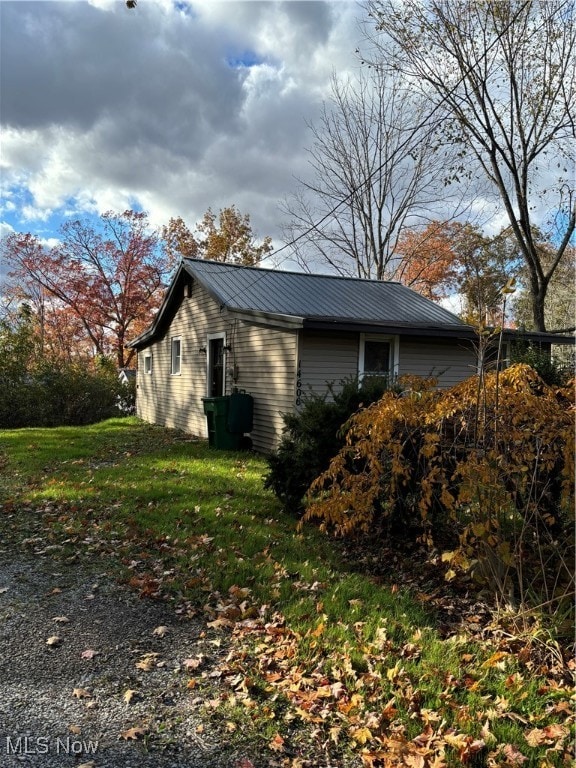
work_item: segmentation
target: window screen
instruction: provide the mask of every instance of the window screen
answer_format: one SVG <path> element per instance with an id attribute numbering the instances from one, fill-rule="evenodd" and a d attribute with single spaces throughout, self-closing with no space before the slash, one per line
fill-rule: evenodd
<path id="1" fill-rule="evenodd" d="M 364 375 L 368 375 L 389 376 L 391 368 L 391 344 L 387 341 L 380 341 L 366 340 L 364 346 Z"/>

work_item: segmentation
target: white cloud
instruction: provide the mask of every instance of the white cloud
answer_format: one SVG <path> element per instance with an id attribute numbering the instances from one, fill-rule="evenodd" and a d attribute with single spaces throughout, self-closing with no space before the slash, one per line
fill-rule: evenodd
<path id="1" fill-rule="evenodd" d="M 6 198 L 23 201 L 17 212 L 24 223 L 43 220 L 67 207 L 76 212 L 114 210 L 139 205 L 148 210 L 154 223 L 162 223 L 179 214 L 193 225 L 210 205 L 214 210 L 233 203 L 249 215 L 260 234 L 278 234 L 278 204 L 306 168 L 305 148 L 310 141 L 305 122 L 313 119 L 329 89 L 330 72 L 355 66 L 356 29 L 352 19 L 360 12 L 356 3 L 290 2 L 200 2 L 178 9 L 168 0 L 139 3 L 132 12 L 119 2 L 92 0 L 88 3 L 0 3 L 2 18 L 2 101 L 3 141 L 1 157 Z"/>
<path id="2" fill-rule="evenodd" d="M 3 222 L 1 223 L 0 224 L 0 239 L 1 239 L 10 235 L 14 233 L 14 228 L 10 225 L 4 222 Z"/>

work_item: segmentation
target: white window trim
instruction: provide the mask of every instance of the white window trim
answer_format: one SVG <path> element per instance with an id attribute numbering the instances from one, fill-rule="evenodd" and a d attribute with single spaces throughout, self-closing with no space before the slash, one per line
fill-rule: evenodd
<path id="1" fill-rule="evenodd" d="M 392 380 L 399 375 L 399 336 L 395 335 L 386 335 L 362 333 L 360 335 L 359 353 L 358 374 L 360 384 L 365 376 L 364 366 L 365 358 L 365 341 L 372 341 L 386 342 L 390 344 L 391 352 L 391 370 L 388 372 Z"/>
<path id="2" fill-rule="evenodd" d="M 171 376 L 180 376 L 182 367 L 182 337 L 180 336 L 171 337 L 170 350 Z M 178 360 L 178 371 L 175 370 L 175 362 L 176 358 L 174 352 L 175 342 L 179 342 L 179 354 L 177 358 Z"/>
<path id="3" fill-rule="evenodd" d="M 211 348 L 210 343 L 212 340 L 223 339 L 223 363 L 224 379 L 223 383 L 224 395 L 226 392 L 226 374 L 227 366 L 226 339 L 226 332 L 219 332 L 217 333 L 208 333 L 206 339 L 207 339 L 206 348 L 207 352 L 206 357 L 206 396 L 210 397 L 210 377 L 209 375 L 211 367 L 211 355 L 210 350 Z"/>
<path id="4" fill-rule="evenodd" d="M 143 371 L 145 375 L 151 375 L 153 369 L 152 352 L 146 352 L 143 357 Z"/>

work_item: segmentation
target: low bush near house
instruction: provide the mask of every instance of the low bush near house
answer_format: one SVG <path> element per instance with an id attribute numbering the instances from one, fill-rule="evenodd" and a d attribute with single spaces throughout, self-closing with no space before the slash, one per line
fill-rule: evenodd
<path id="1" fill-rule="evenodd" d="M 118 405 L 123 389 L 114 370 L 105 364 L 92 367 L 85 365 L 42 360 L 16 376 L 0 375 L 0 428 L 13 428 L 38 426 L 80 425 L 96 422 L 119 414 Z"/>
<path id="2" fill-rule="evenodd" d="M 512 604 L 539 601 L 553 610 L 574 590 L 572 543 L 574 500 L 574 390 L 547 386 L 532 368 L 520 363 L 503 372 L 472 378 L 447 391 L 437 391 L 430 380 L 404 380 L 404 391 L 386 393 L 381 400 L 355 415 L 349 422 L 346 443 L 311 488 L 304 520 L 316 519 L 337 534 L 345 536 L 357 530 L 374 530 L 384 519 L 441 546 L 450 548 L 442 557 L 451 566 L 446 577 L 453 578 L 460 571 L 488 583 Z"/>
<path id="3" fill-rule="evenodd" d="M 96 422 L 123 413 L 121 406 L 129 396 L 127 388 L 120 383 L 115 366 L 110 360 L 104 358 L 77 360 L 47 356 L 43 351 L 34 330 L 29 310 L 24 307 L 16 324 L 0 320 L 0 358 L 2 362 L 0 369 L 0 428 L 47 427 L 66 425 L 81 425 Z"/>
<path id="4" fill-rule="evenodd" d="M 326 395 L 309 395 L 299 413 L 284 414 L 285 425 L 283 436 L 277 451 L 270 455 L 268 461 L 269 471 L 264 485 L 273 491 L 286 510 L 298 512 L 302 507 L 302 501 L 307 489 L 315 478 L 328 467 L 330 460 L 344 443 L 342 427 L 361 405 L 368 405 L 381 397 L 390 387 L 386 378 L 370 378 L 359 387 L 357 380 L 349 380 L 341 383 L 340 389 L 329 386 Z"/>
<path id="5" fill-rule="evenodd" d="M 535 370 L 545 383 L 551 386 L 565 386 L 574 374 L 574 361 L 573 348 L 561 348 L 561 359 L 555 359 L 548 353 L 535 346 L 528 343 L 517 343 L 512 347 L 511 358 L 511 363 L 525 363 Z"/>

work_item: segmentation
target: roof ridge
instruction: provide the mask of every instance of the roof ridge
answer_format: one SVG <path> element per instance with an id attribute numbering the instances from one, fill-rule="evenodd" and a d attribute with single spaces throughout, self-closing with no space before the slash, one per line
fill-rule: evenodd
<path id="1" fill-rule="evenodd" d="M 365 278 L 326 273 L 300 272 L 293 270 L 287 270 L 277 269 L 270 267 L 263 267 L 252 265 L 235 264 L 226 262 L 222 262 L 194 257 L 185 257 L 183 261 L 212 265 L 220 267 L 255 271 L 259 273 L 268 273 L 284 275 L 293 275 L 299 277 L 326 278 L 337 280 L 362 282 L 363 283 L 384 283 L 398 285 L 410 289 L 398 280 L 379 280 L 375 278 Z"/>

